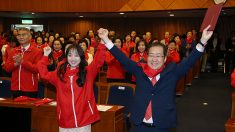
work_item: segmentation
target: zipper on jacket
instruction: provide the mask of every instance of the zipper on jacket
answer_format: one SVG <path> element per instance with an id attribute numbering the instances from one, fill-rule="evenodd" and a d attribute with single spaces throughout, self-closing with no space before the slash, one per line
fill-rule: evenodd
<path id="1" fill-rule="evenodd" d="M 21 90 L 21 84 L 20 86 L 21 82 L 20 84 L 21 76 L 20 78 L 21 74 L 21 65 L 20 63 L 19 70 L 19 79 L 18 77 L 19 81 L 19 85 L 18 83 L 19 87 L 19 90 Z"/>
<path id="2" fill-rule="evenodd" d="M 59 112 L 59 119 L 60 121 L 61 113 L 61 109 Z"/>
<path id="3" fill-rule="evenodd" d="M 32 83 L 34 87 L 34 77 L 32 73 Z"/>
<path id="4" fill-rule="evenodd" d="M 76 114 L 75 109 L 74 102 L 74 98 L 73 85 L 73 76 L 69 76 L 70 80 L 70 87 L 71 85 L 70 89 L 71 87 L 72 101 L 72 105 L 74 117 L 75 122 L 75 126 L 78 127 L 77 122 Z"/>
<path id="5" fill-rule="evenodd" d="M 19 70 L 19 90 L 21 90 L 21 82 L 20 84 L 21 80 L 21 71 L 22 67 L 20 63 Z M 23 60 L 24 51 L 22 54 L 22 58 Z"/>
<path id="6" fill-rule="evenodd" d="M 90 101 L 88 101 L 88 103 L 90 110 L 93 116 L 94 113 L 90 103 Z"/>

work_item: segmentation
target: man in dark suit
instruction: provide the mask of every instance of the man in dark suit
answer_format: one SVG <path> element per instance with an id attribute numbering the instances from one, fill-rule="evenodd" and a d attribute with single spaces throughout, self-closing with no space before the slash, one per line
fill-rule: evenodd
<path id="1" fill-rule="evenodd" d="M 217 33 L 214 33 L 212 37 L 210 37 L 212 38 L 208 40 L 208 44 L 207 48 L 208 46 L 209 60 L 208 60 L 211 64 L 211 70 L 212 72 L 216 72 L 218 68 L 218 61 L 220 57 L 221 53 L 220 47 L 221 45 L 221 40 L 218 35 Z"/>
<path id="2" fill-rule="evenodd" d="M 208 40 L 212 35 L 214 31 L 208 31 L 209 25 L 203 32 L 200 42 L 192 51 L 190 56 L 182 61 L 178 64 L 174 63 L 165 64 L 167 56 L 167 50 L 164 44 L 154 43 L 149 45 L 148 53 L 147 64 L 141 64 L 132 61 L 128 58 L 109 40 L 108 35 L 108 30 L 102 28 L 98 30 L 98 34 L 100 38 L 104 41 L 106 46 L 118 61 L 122 64 L 126 71 L 130 72 L 135 75 L 136 79 L 136 87 L 135 94 L 131 108 L 131 114 L 130 119 L 134 126 L 134 132 L 168 132 L 170 127 L 176 127 L 176 112 L 175 95 L 175 91 L 176 85 L 178 80 L 185 75 L 185 74 L 202 55 L 204 50 L 204 46 L 206 45 Z"/>

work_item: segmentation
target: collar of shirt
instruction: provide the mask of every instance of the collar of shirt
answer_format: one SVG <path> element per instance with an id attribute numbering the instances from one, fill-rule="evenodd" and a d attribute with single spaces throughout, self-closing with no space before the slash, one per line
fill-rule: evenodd
<path id="1" fill-rule="evenodd" d="M 22 47 L 21 45 L 21 49 L 25 48 L 25 52 L 30 46 L 30 44 L 26 45 L 28 46 Z"/>

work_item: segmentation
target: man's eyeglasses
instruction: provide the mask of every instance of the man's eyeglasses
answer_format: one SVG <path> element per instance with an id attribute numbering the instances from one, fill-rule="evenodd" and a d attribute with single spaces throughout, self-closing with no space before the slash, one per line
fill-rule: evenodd
<path id="1" fill-rule="evenodd" d="M 24 37 L 28 35 L 29 34 L 18 34 L 17 37 Z"/>
<path id="2" fill-rule="evenodd" d="M 164 55 L 148 55 L 148 57 L 153 58 L 161 59 L 165 57 Z"/>

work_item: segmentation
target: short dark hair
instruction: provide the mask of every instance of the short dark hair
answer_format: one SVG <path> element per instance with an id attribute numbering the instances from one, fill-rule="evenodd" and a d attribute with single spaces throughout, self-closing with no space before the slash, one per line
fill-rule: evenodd
<path id="1" fill-rule="evenodd" d="M 176 41 L 175 40 L 171 40 L 171 42 L 170 40 L 168 44 L 173 43 L 177 44 L 176 43 Z"/>
<path id="2" fill-rule="evenodd" d="M 162 47 L 163 48 L 163 52 L 164 56 L 167 56 L 167 47 L 163 44 L 159 42 L 154 42 L 150 44 L 149 43 L 147 50 L 148 55 L 149 53 L 149 49 L 153 47 Z"/>
<path id="3" fill-rule="evenodd" d="M 112 37 L 112 42 L 115 43 L 115 42 L 118 38 L 121 42 L 121 48 L 123 46 L 123 42 L 121 38 L 122 37 L 117 36 L 113 38 Z"/>

